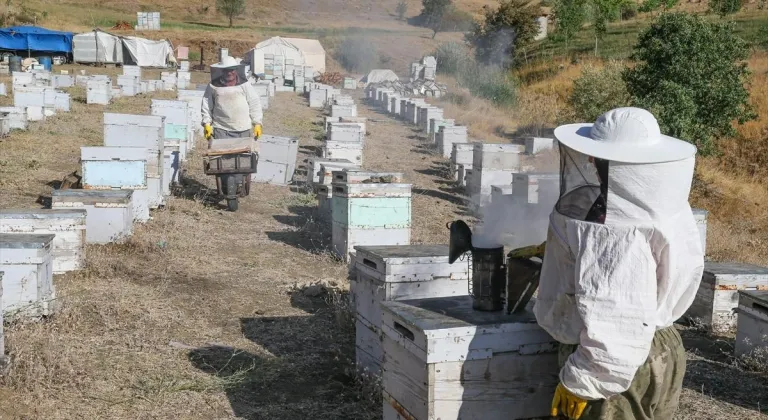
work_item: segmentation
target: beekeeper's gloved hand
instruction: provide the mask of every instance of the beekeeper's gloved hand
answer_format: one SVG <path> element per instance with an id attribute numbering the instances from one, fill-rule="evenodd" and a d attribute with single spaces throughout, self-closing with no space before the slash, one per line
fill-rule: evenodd
<path id="1" fill-rule="evenodd" d="M 580 419 L 587 405 L 588 401 L 571 393 L 568 389 L 564 387 L 562 383 L 559 383 L 555 392 L 551 407 L 551 417 L 558 417 L 558 412 L 564 415 L 569 419 L 574 420 Z"/>
<path id="2" fill-rule="evenodd" d="M 209 124 L 205 124 L 204 127 L 204 135 L 206 140 L 210 140 L 212 138 L 213 134 L 213 129 L 211 125 Z"/>
<path id="3" fill-rule="evenodd" d="M 260 124 L 255 124 L 253 128 L 254 137 L 258 140 L 261 137 L 262 133 L 262 125 Z"/>

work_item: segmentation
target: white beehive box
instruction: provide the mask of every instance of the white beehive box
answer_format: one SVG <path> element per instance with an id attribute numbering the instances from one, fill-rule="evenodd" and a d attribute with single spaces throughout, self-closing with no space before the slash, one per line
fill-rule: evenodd
<path id="1" fill-rule="evenodd" d="M 163 185 L 164 175 L 164 117 L 160 116 L 104 113 L 104 145 L 108 147 L 141 147 L 147 149 L 147 186 L 150 196 L 150 208 L 156 208 L 164 203 L 164 192 L 169 189 Z"/>
<path id="2" fill-rule="evenodd" d="M 450 127 L 455 125 L 455 119 L 435 118 L 429 119 L 429 124 L 428 139 L 430 143 L 436 143 L 437 134 L 441 127 L 445 126 Z"/>
<path id="3" fill-rule="evenodd" d="M 471 170 L 471 176 L 467 176 L 469 170 L 465 169 L 465 177 L 467 192 L 472 200 L 472 204 L 476 211 L 478 207 L 486 205 L 490 202 L 491 188 L 494 185 L 505 185 L 513 183 L 515 171 L 507 170 L 497 170 L 493 169 L 485 170 L 473 166 Z"/>
<path id="4" fill-rule="evenodd" d="M 448 264 L 448 245 L 403 245 L 401 246 L 357 246 L 354 260 L 352 264 L 353 277 L 350 286 L 350 292 L 356 317 L 356 362 L 359 368 L 375 374 L 379 374 L 383 355 L 381 347 L 381 310 L 380 303 L 384 301 L 466 295 L 468 291 L 468 265 L 463 263 Z"/>
<path id="5" fill-rule="evenodd" d="M 142 76 L 142 71 L 140 66 L 124 65 L 123 66 L 123 75 L 128 76 L 133 76 L 138 77 L 140 80 Z"/>
<path id="6" fill-rule="evenodd" d="M 347 89 L 352 90 L 357 88 L 357 83 L 356 79 L 349 77 L 345 77 L 344 80 L 343 85 L 344 89 Z"/>
<path id="7" fill-rule="evenodd" d="M 410 244 L 411 226 L 411 184 L 376 183 L 344 184 L 332 183 L 332 240 L 333 248 L 337 255 L 345 261 L 349 261 L 349 254 L 354 252 L 354 247 L 360 245 L 403 245 Z"/>
<path id="8" fill-rule="evenodd" d="M 363 126 L 358 123 L 353 123 L 331 122 L 328 129 L 327 134 L 328 140 L 342 142 L 353 142 L 364 143 L 365 133 Z"/>
<path id="9" fill-rule="evenodd" d="M 92 79 L 88 79 L 86 86 L 87 94 L 86 100 L 87 104 L 93 104 L 108 105 L 112 96 L 112 83 L 110 80 Z"/>
<path id="10" fill-rule="evenodd" d="M 499 144 L 479 143 L 474 143 L 473 160 L 473 168 L 485 170 L 508 170 L 519 171 L 520 167 L 520 156 L 524 151 L 524 147 L 512 144 Z"/>
<path id="11" fill-rule="evenodd" d="M 133 219 L 132 190 L 53 190 L 52 195 L 52 209 L 69 210 L 84 209 L 86 213 L 86 224 L 85 237 L 86 243 L 103 244 L 114 242 L 120 242 L 132 235 Z"/>
<path id="12" fill-rule="evenodd" d="M 332 189 L 331 185 L 315 185 L 316 197 L 318 201 L 318 216 L 319 220 L 331 223 L 331 214 L 332 210 L 331 206 L 332 196 Z"/>
<path id="13" fill-rule="evenodd" d="M 407 120 L 408 108 L 408 106 L 411 100 L 411 98 L 401 98 L 400 103 L 399 113 L 399 117 L 404 120 Z"/>
<path id="14" fill-rule="evenodd" d="M 559 380 L 557 342 L 538 325 L 532 313 L 528 311 L 518 315 L 505 315 L 503 311 L 485 312 L 473 310 L 471 296 L 460 296 L 401 301 L 382 302 L 382 345 L 384 352 L 382 383 L 385 395 L 384 404 L 399 404 L 401 411 L 417 419 L 473 419 L 496 420 L 525 419 L 549 416 L 552 397 Z"/>
<path id="15" fill-rule="evenodd" d="M 2 283 L 2 310 L 4 318 L 27 317 L 32 317 L 48 315 L 53 311 L 52 303 L 55 298 L 55 291 L 53 283 L 53 272 L 52 243 L 55 235 L 49 234 L 0 234 L 0 271 L 4 272 Z"/>
<path id="16" fill-rule="evenodd" d="M 491 202 L 496 202 L 504 197 L 512 196 L 513 192 L 513 186 L 510 184 L 506 185 L 495 185 L 491 186 Z"/>
<path id="17" fill-rule="evenodd" d="M 685 315 L 690 318 L 697 319 L 707 325 L 712 332 L 719 333 L 731 331 L 736 327 L 737 316 L 735 310 L 738 306 L 738 292 L 743 291 L 768 290 L 768 268 L 749 264 L 737 263 L 706 262 L 702 280 L 693 303 Z"/>
<path id="18" fill-rule="evenodd" d="M 346 142 L 326 141 L 322 151 L 322 158 L 341 159 L 348 160 L 360 166 L 363 164 L 363 144 L 361 143 Z"/>
<path id="19" fill-rule="evenodd" d="M 83 189 L 106 190 L 123 190 L 127 189 L 135 191 L 132 195 L 133 215 L 138 222 L 145 222 L 149 220 L 150 197 L 147 184 L 146 163 L 147 149 L 138 147 L 81 147 L 82 177 Z"/>
<path id="20" fill-rule="evenodd" d="M 57 88 L 69 88 L 74 86 L 74 78 L 69 75 L 53 75 L 51 83 L 52 87 Z"/>
<path id="21" fill-rule="evenodd" d="M 151 115 L 160 116 L 164 116 L 166 125 L 164 134 L 166 139 L 171 139 L 179 142 L 180 152 L 182 161 L 186 161 L 186 153 L 193 148 L 195 131 L 192 120 L 192 114 L 190 111 L 191 103 L 185 100 L 159 100 L 153 99 L 151 103 Z M 182 136 L 181 130 L 186 134 Z M 197 113 L 200 113 L 198 108 Z"/>
<path id="22" fill-rule="evenodd" d="M 441 126 L 435 136 L 435 141 L 439 152 L 444 158 L 449 158 L 452 151 L 453 144 L 458 143 L 468 143 L 467 130 L 467 126 L 445 126 Z"/>
<path id="23" fill-rule="evenodd" d="M 69 112 L 70 110 L 71 99 L 69 93 L 57 92 L 55 94 L 55 100 L 54 109 L 57 111 Z"/>
<path id="24" fill-rule="evenodd" d="M 739 291 L 738 317 L 735 347 L 735 355 L 738 357 L 749 355 L 761 348 L 763 352 L 768 352 L 768 289 L 759 291 Z"/>
<path id="25" fill-rule="evenodd" d="M 514 191 L 513 195 L 520 198 L 523 202 L 531 204 L 536 204 L 540 203 L 554 206 L 555 203 L 559 197 L 560 173 L 542 172 L 529 172 L 527 173 L 514 173 L 512 184 Z"/>
<path id="26" fill-rule="evenodd" d="M 421 109 L 421 114 L 419 122 L 420 128 L 425 132 L 429 133 L 430 127 L 430 120 L 434 119 L 441 120 L 443 119 L 443 111 L 441 108 L 433 107 L 426 107 Z"/>
<path id="27" fill-rule="evenodd" d="M 458 177 L 459 165 L 462 165 L 466 168 L 471 168 L 473 163 L 474 142 L 470 143 L 455 143 L 452 145 L 451 158 L 451 173 L 454 180 L 458 181 Z"/>
<path id="28" fill-rule="evenodd" d="M 524 139 L 525 143 L 525 154 L 534 155 L 540 152 L 547 150 L 552 150 L 554 147 L 556 141 L 552 138 L 532 137 L 528 137 Z"/>
<path id="29" fill-rule="evenodd" d="M 259 160 L 257 166 L 257 172 L 251 175 L 251 179 L 255 182 L 285 185 L 290 183 L 294 175 L 298 150 L 298 139 L 293 137 L 284 137 L 268 135 L 263 135 L 258 141 Z"/>
<path id="30" fill-rule="evenodd" d="M 707 227 L 708 211 L 701 209 L 692 209 L 699 231 L 701 239 L 702 248 L 706 256 L 707 233 Z"/>
<path id="31" fill-rule="evenodd" d="M 402 97 L 399 95 L 394 94 L 390 96 L 390 103 L 388 109 L 388 113 L 393 114 L 391 115 L 399 116 L 400 112 L 400 105 Z"/>
<path id="32" fill-rule="evenodd" d="M 0 107 L 0 112 L 4 113 L 8 113 L 7 119 L 11 130 L 16 129 L 22 130 L 26 130 L 28 125 L 28 121 L 26 112 L 24 108 L 18 107 Z"/>
<path id="33" fill-rule="evenodd" d="M 309 104 L 310 108 L 314 108 L 317 109 L 325 107 L 326 90 L 316 89 L 309 92 Z"/>
<path id="34" fill-rule="evenodd" d="M 26 209 L 14 210 L 2 209 L 0 213 L 0 233 L 50 234 L 55 235 L 52 245 L 53 272 L 57 274 L 84 268 L 85 260 L 86 216 L 86 211 L 82 209 Z"/>
<path id="35" fill-rule="evenodd" d="M 403 183 L 403 172 L 381 172 L 367 171 L 356 168 L 345 168 L 332 171 L 332 183 L 347 184 L 352 184 L 378 182 L 382 182 L 398 184 Z"/>
<path id="36" fill-rule="evenodd" d="M 358 165 L 346 159 L 327 159 L 319 157 L 313 157 L 309 159 L 307 166 L 308 170 L 307 179 L 307 183 L 310 188 L 314 185 L 320 183 L 322 173 L 323 174 L 321 166 L 327 164 L 351 168 L 358 167 Z"/>

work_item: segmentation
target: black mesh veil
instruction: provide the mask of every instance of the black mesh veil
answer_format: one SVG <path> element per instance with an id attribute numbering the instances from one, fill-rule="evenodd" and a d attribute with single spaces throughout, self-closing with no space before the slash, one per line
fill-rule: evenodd
<path id="1" fill-rule="evenodd" d="M 601 159 L 595 159 L 560 144 L 560 196 L 555 207 L 557 212 L 569 218 L 596 223 L 603 223 L 605 219 L 608 191 L 608 176 L 609 162 Z"/>

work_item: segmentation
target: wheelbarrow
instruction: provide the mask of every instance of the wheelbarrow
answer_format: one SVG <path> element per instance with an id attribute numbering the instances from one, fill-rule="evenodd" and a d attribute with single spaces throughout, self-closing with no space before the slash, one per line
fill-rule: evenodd
<path id="1" fill-rule="evenodd" d="M 257 172 L 258 153 L 254 151 L 254 137 L 237 138 L 211 139 L 209 143 L 209 148 L 204 155 L 203 160 L 205 175 L 215 175 L 218 194 L 226 199 L 228 210 L 235 212 L 238 208 L 238 198 L 248 196 L 250 191 L 251 181 L 251 174 Z"/>

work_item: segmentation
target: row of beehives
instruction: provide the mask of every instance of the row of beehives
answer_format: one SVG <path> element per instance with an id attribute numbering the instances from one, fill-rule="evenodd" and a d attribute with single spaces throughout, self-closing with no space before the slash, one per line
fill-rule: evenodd
<path id="1" fill-rule="evenodd" d="M 145 94 L 157 91 L 164 91 L 195 89 L 191 82 L 191 75 L 188 61 L 182 61 L 181 66 L 177 72 L 162 72 L 160 80 L 142 80 L 142 68 L 138 66 L 123 66 L 123 74 L 117 76 L 115 85 L 111 77 L 104 75 L 77 75 L 74 80 L 75 85 L 87 88 L 87 103 L 107 105 L 113 99 L 123 96 L 131 97 L 141 94 Z"/>
<path id="2" fill-rule="evenodd" d="M 0 107 L 0 136 L 7 136 L 13 129 L 26 130 L 29 121 L 43 121 L 59 112 L 70 112 L 70 94 L 57 89 L 71 87 L 64 84 L 58 76 L 45 71 L 35 71 L 33 72 L 15 72 L 12 76 L 12 85 L 14 105 L 7 107 Z M 8 94 L 4 83 L 0 87 L 0 95 Z"/>
<path id="3" fill-rule="evenodd" d="M 434 81 L 436 77 L 437 61 L 434 56 L 425 56 L 418 62 L 412 63 L 410 69 L 410 79 L 412 82 L 418 80 L 425 80 Z"/>
<path id="4" fill-rule="evenodd" d="M 354 255 L 351 290 L 356 314 L 356 360 L 360 367 L 381 377 L 384 390 L 384 419 L 464 418 L 482 413 L 485 419 L 545 417 L 558 379 L 556 343 L 537 327 L 531 316 L 511 318 L 500 313 L 492 314 L 474 312 L 468 296 L 468 263 L 447 264 L 447 246 L 359 247 Z M 533 154 L 553 147 L 553 139 L 527 138 L 524 145 L 488 145 L 467 141 L 465 136 L 454 139 L 439 139 L 439 111 L 432 110 L 420 100 L 397 98 L 395 93 L 373 89 L 365 94 L 373 104 L 426 130 L 426 118 L 430 121 L 428 133 L 444 156 L 450 151 L 453 179 L 468 188 L 470 196 L 479 195 L 488 201 L 514 195 L 530 203 L 537 203 L 545 188 L 559 189 L 559 175 L 552 173 L 521 172 L 520 153 Z M 768 344 L 768 269 L 754 265 L 707 262 L 697 298 L 685 318 L 702 320 L 715 333 L 737 328 L 736 356 Z M 706 211 L 694 209 L 704 250 L 706 248 Z M 509 384 L 510 377 L 516 377 L 516 385 Z"/>
<path id="5" fill-rule="evenodd" d="M 363 152 L 367 127 L 367 120 L 358 116 L 357 107 L 353 98 L 332 87 L 311 82 L 306 89 L 310 104 L 314 108 L 325 108 L 330 115 L 324 118 L 325 140 L 320 155 L 309 159 L 307 173 L 307 187 L 317 195 L 320 218 L 331 224 L 332 248 L 339 257 L 347 262 L 354 251 L 354 247 L 360 245 L 402 245 L 410 243 L 411 231 L 411 185 L 403 183 L 403 173 L 363 171 Z"/>
<path id="6" fill-rule="evenodd" d="M 177 179 L 181 162 L 185 160 L 188 152 L 194 148 L 195 138 L 201 134 L 199 110 L 203 91 L 181 91 L 178 100 L 152 100 L 151 115 L 104 113 L 104 147 L 81 147 L 81 166 L 83 189 L 53 190 L 50 209 L 0 210 L 0 271 L 5 273 L 2 286 L 2 312 L 5 316 L 34 317 L 50 313 L 55 296 L 52 275 L 83 268 L 85 243 L 102 244 L 124 240 L 132 234 L 134 223 L 144 223 L 150 219 L 150 210 L 163 205 L 171 190 L 171 184 Z"/>

